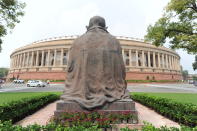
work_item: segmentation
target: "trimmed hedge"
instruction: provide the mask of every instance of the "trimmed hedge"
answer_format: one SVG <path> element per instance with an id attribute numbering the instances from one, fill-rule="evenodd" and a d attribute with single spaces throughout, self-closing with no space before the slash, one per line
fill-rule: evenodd
<path id="1" fill-rule="evenodd" d="M 18 121 L 31 114 L 35 112 L 47 104 L 59 99 L 59 95 L 55 94 L 46 94 L 42 95 L 34 97 L 26 98 L 16 101 L 10 102 L 1 106 L 0 107 L 0 120 L 2 121 L 6 121 L 11 120 L 13 123 Z"/>
<path id="2" fill-rule="evenodd" d="M 132 99 L 140 103 L 153 109 L 157 112 L 177 122 L 188 126 L 193 127 L 197 126 L 197 105 L 191 104 L 184 104 L 177 102 L 175 102 L 169 99 L 165 98 L 160 98 L 152 96 L 149 96 L 145 94 L 134 94 L 130 97 L 132 97 Z"/>
<path id="3" fill-rule="evenodd" d="M 136 83 L 143 83 L 156 82 L 160 83 L 173 82 L 182 82 L 179 80 L 126 80 L 127 82 Z"/>
<path id="4" fill-rule="evenodd" d="M 0 131 L 100 131 L 107 130 L 103 128 L 99 128 L 96 124 L 96 126 L 89 127 L 89 128 L 82 126 L 64 127 L 64 126 L 53 123 L 49 123 L 49 124 L 45 126 L 37 125 L 37 124 L 26 126 L 28 127 L 23 127 L 19 125 L 11 125 L 13 124 L 9 121 L 1 122 L 0 120 Z M 175 127 L 171 127 L 169 128 L 165 126 L 163 127 L 157 128 L 152 125 L 153 124 L 146 123 L 145 124 L 140 131 L 196 131 L 197 129 L 197 127 L 193 128 L 182 126 L 180 129 Z M 139 131 L 136 129 L 122 128 L 119 130 L 124 131 Z"/>

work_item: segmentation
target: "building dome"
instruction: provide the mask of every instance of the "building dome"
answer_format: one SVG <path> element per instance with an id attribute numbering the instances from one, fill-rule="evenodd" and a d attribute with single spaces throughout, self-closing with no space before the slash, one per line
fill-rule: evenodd
<path id="1" fill-rule="evenodd" d="M 73 42 L 78 36 L 66 36 L 62 37 L 58 37 L 41 40 L 17 49 L 10 55 L 11 62 L 9 71 L 8 78 L 15 78 L 28 80 L 31 79 L 54 80 L 62 80 L 66 79 L 66 69 L 68 60 L 69 52 L 70 47 Z M 145 43 L 142 39 L 136 39 L 129 37 L 116 36 L 119 41 L 122 48 L 122 54 L 126 69 L 126 79 L 129 80 L 181 80 L 180 67 L 180 56 L 174 51 L 170 49 L 163 47 L 157 47 L 149 43 Z"/>

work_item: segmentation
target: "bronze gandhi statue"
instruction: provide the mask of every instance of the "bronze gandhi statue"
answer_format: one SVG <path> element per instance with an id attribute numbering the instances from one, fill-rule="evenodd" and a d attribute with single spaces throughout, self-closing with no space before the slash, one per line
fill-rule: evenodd
<path id="1" fill-rule="evenodd" d="M 113 36 L 108 33 L 107 28 L 105 24 L 105 19 L 99 16 L 95 16 L 90 19 L 89 24 L 87 28 L 87 32 L 75 40 L 70 49 L 68 65 L 67 72 L 67 77 L 65 85 L 65 89 L 64 93 L 60 98 L 65 101 L 70 101 L 78 103 L 82 108 L 89 110 L 95 109 L 103 106 L 107 103 L 110 103 L 115 101 L 125 99 L 130 97 L 126 88 L 127 84 L 125 80 L 125 68 L 122 57 L 120 44 L 118 40 Z"/>

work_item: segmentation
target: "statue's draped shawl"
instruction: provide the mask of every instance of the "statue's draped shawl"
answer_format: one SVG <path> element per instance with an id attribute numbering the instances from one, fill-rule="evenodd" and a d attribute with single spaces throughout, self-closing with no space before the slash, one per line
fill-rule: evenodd
<path id="1" fill-rule="evenodd" d="M 118 40 L 104 30 L 97 28 L 93 28 L 80 37 L 75 40 L 70 49 L 68 65 L 67 72 L 67 76 L 64 94 L 60 97 L 65 101 L 73 101 L 79 103 L 81 107 L 89 110 L 97 108 L 102 106 L 108 103 L 128 97 L 128 93 L 126 90 L 125 72 L 125 68 L 122 57 L 121 52 L 121 48 Z"/>

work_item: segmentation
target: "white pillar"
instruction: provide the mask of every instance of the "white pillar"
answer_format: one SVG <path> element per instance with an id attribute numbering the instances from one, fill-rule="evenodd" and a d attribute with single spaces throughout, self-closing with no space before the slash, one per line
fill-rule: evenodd
<path id="1" fill-rule="evenodd" d="M 178 64 L 177 57 L 175 57 L 175 70 L 178 70 Z"/>
<path id="2" fill-rule="evenodd" d="M 18 67 L 21 67 L 21 54 L 17 55 L 19 56 Z"/>
<path id="3" fill-rule="evenodd" d="M 22 53 L 20 56 L 20 67 L 22 67 L 23 55 Z"/>
<path id="4" fill-rule="evenodd" d="M 41 62 L 41 66 L 44 66 L 44 49 L 42 52 Z"/>
<path id="5" fill-rule="evenodd" d="M 25 61 L 25 53 L 23 53 L 22 56 L 22 67 L 24 67 Z"/>
<path id="6" fill-rule="evenodd" d="M 16 68 L 17 56 L 18 55 L 15 55 L 14 68 Z"/>
<path id="7" fill-rule="evenodd" d="M 57 49 L 55 49 L 54 52 L 54 61 L 53 66 L 56 66 L 56 61 L 57 53 Z"/>
<path id="8" fill-rule="evenodd" d="M 20 59 L 19 61 L 19 55 L 17 53 L 17 60 L 16 65 L 17 63 L 16 67 L 18 68 L 19 67 L 19 63 Z"/>
<path id="9" fill-rule="evenodd" d="M 26 63 L 26 67 L 30 66 L 29 65 L 29 58 L 30 52 L 28 52 L 27 57 Z"/>
<path id="10" fill-rule="evenodd" d="M 18 54 L 18 57 L 17 66 L 19 69 L 20 63 L 20 54 Z"/>
<path id="11" fill-rule="evenodd" d="M 61 55 L 60 66 L 63 66 L 63 61 L 64 53 L 64 49 L 62 47 L 61 51 Z"/>
<path id="12" fill-rule="evenodd" d="M 145 67 L 144 55 L 144 51 L 142 49 L 142 66 Z"/>
<path id="13" fill-rule="evenodd" d="M 124 64 L 125 64 L 125 60 L 124 49 L 122 47 L 122 55 Z"/>
<path id="14" fill-rule="evenodd" d="M 13 54 L 12 58 L 13 56 L 12 68 L 14 68 L 15 60 L 15 56 Z"/>
<path id="15" fill-rule="evenodd" d="M 151 67 L 150 60 L 150 51 L 148 51 L 148 67 Z"/>
<path id="16" fill-rule="evenodd" d="M 31 67 L 33 67 L 34 57 L 34 51 L 32 51 L 31 63 Z"/>
<path id="17" fill-rule="evenodd" d="M 165 55 L 166 59 L 166 68 L 169 69 L 168 62 L 168 55 L 167 54 Z"/>
<path id="18" fill-rule="evenodd" d="M 48 59 L 47 62 L 47 66 L 50 66 L 50 50 L 48 50 L 48 52 L 47 56 L 48 54 L 47 59 Z"/>
<path id="19" fill-rule="evenodd" d="M 172 56 L 172 69 L 174 70 L 175 69 L 174 62 L 174 56 Z"/>
<path id="20" fill-rule="evenodd" d="M 39 51 L 37 51 L 36 56 L 36 66 L 39 66 Z"/>
<path id="21" fill-rule="evenodd" d="M 20 54 L 20 64 L 19 62 L 20 65 L 20 69 L 22 66 L 22 54 Z"/>
<path id="22" fill-rule="evenodd" d="M 136 50 L 136 67 L 140 66 L 139 65 L 138 60 L 138 50 Z"/>
<path id="23" fill-rule="evenodd" d="M 171 55 L 168 56 L 169 62 L 169 68 L 171 71 Z"/>
<path id="24" fill-rule="evenodd" d="M 68 49 L 67 52 L 67 62 L 68 64 L 69 56 L 70 51 Z"/>
<path id="25" fill-rule="evenodd" d="M 133 56 L 131 56 L 132 54 L 130 49 L 129 51 L 129 64 L 130 68 L 132 65 L 132 61 L 131 57 Z"/>
<path id="26" fill-rule="evenodd" d="M 158 67 L 161 68 L 161 62 L 160 57 L 160 53 L 158 51 Z"/>
<path id="27" fill-rule="evenodd" d="M 164 54 L 162 52 L 162 68 L 165 68 L 164 63 Z"/>
<path id="28" fill-rule="evenodd" d="M 179 58 L 177 56 L 177 72 L 179 69 Z"/>
<path id="29" fill-rule="evenodd" d="M 156 68 L 155 56 L 155 52 L 153 52 L 153 67 Z"/>
<path id="30" fill-rule="evenodd" d="M 23 53 L 23 67 L 25 67 L 26 55 L 26 53 Z"/>

